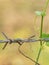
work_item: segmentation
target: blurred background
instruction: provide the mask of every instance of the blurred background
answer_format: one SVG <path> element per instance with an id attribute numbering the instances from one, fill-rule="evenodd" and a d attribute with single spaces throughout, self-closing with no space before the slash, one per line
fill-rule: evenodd
<path id="1" fill-rule="evenodd" d="M 6 33 L 6 34 L 8 37 L 13 39 L 14 38 L 27 38 L 33 35 L 37 35 L 35 36 L 39 37 L 40 25 L 41 21 L 41 17 L 40 16 L 36 16 L 35 11 L 42 11 L 45 6 L 45 4 L 47 0 L 0 0 L 0 39 L 5 39 L 1 33 L 2 32 Z M 2 48 L 4 45 L 5 44 L 0 44 L 0 65 L 34 65 L 34 62 L 33 62 L 26 58 L 22 55 L 19 53 L 18 48 L 19 45 L 17 44 L 13 44 L 9 45 L 9 43 L 6 48 L 4 49 L 6 50 L 2 50 Z M 23 51 L 32 58 L 35 59 L 36 55 L 37 52 L 38 54 L 39 42 L 37 46 L 36 42 L 35 44 L 31 44 L 31 50 L 30 49 L 30 45 L 25 43 L 24 44 L 21 49 Z M 44 21 L 43 32 L 48 33 L 49 33 L 49 5 L 48 5 L 45 18 L 44 17 Z M 43 62 L 42 60 L 46 57 L 43 57 L 45 55 L 42 55 L 43 58 L 41 58 L 39 62 L 43 65 L 49 65 L 48 62 L 48 61 L 44 64 L 43 64 L 46 60 Z M 44 50 L 44 54 L 45 54 L 47 50 L 45 52 Z M 31 51 L 32 49 L 34 51 Z M 47 47 L 45 48 L 47 49 Z"/>

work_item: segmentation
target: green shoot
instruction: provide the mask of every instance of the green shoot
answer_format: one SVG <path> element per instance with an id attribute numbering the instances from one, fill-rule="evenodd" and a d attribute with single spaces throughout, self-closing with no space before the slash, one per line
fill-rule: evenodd
<path id="1" fill-rule="evenodd" d="M 44 17 L 46 14 L 45 15 L 47 7 L 49 2 L 49 0 L 47 0 L 46 5 L 45 3 L 45 7 L 42 12 L 38 11 L 34 12 L 39 16 L 41 16 L 41 21 L 40 32 L 40 38 L 42 38 L 43 28 Z M 40 47 L 36 60 L 37 63 L 38 62 L 42 49 L 42 44 L 43 46 L 42 41 L 41 39 L 40 43 Z M 36 63 L 34 64 L 37 65 Z"/>

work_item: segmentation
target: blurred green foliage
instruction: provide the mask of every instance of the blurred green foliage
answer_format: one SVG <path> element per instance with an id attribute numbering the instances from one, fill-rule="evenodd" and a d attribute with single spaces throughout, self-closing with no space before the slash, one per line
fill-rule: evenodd
<path id="1" fill-rule="evenodd" d="M 42 36 L 42 38 L 49 38 L 49 34 L 43 33 Z M 45 43 L 47 44 L 45 45 L 49 46 L 49 41 Z"/>

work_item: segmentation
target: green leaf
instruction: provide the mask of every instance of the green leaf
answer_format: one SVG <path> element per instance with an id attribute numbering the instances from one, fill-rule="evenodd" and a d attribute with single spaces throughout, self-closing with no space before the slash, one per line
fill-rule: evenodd
<path id="1" fill-rule="evenodd" d="M 35 11 L 36 15 L 41 16 L 42 12 L 40 11 Z"/>
<path id="2" fill-rule="evenodd" d="M 42 38 L 49 38 L 49 34 L 43 33 L 42 34 Z"/>
<path id="3" fill-rule="evenodd" d="M 47 14 L 43 11 L 35 11 L 36 15 L 39 16 L 45 16 Z"/>
<path id="4" fill-rule="evenodd" d="M 49 38 L 49 34 L 43 33 L 42 36 L 42 38 Z M 49 42 L 46 42 L 46 46 L 49 46 Z"/>
<path id="5" fill-rule="evenodd" d="M 43 10 L 41 14 L 43 16 L 45 16 L 46 14 Z"/>

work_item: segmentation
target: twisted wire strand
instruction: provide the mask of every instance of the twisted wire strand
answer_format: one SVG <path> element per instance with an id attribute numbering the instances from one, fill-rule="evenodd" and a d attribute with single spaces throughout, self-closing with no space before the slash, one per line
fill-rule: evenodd
<path id="1" fill-rule="evenodd" d="M 29 59 L 33 62 L 37 64 L 37 65 L 41 65 L 40 64 L 28 56 L 23 53 L 20 49 L 22 45 L 19 45 L 18 50 L 23 56 Z"/>
<path id="2" fill-rule="evenodd" d="M 0 43 L 5 43 L 7 42 L 10 43 L 8 42 L 17 43 L 18 41 L 23 42 L 37 42 L 43 40 L 41 41 L 49 42 L 49 38 L 45 38 L 37 39 L 24 39 L 19 38 L 15 39 L 10 39 L 4 40 L 0 40 Z"/>
<path id="3" fill-rule="evenodd" d="M 5 43 L 4 47 L 3 48 L 4 50 L 8 43 L 10 44 L 13 43 L 19 43 L 21 45 L 19 42 L 24 42 L 22 43 L 27 42 L 28 43 L 41 41 L 48 42 L 49 42 L 49 38 L 43 38 L 35 39 L 31 38 L 35 36 L 33 36 L 27 39 L 23 39 L 19 38 L 15 39 L 9 39 L 3 32 L 1 33 L 5 36 L 6 40 L 0 40 L 0 43 Z"/>
<path id="4" fill-rule="evenodd" d="M 9 44 L 14 43 L 18 43 L 19 45 L 18 49 L 21 54 L 35 63 L 39 65 L 40 65 L 40 64 L 26 55 L 20 50 L 20 48 L 23 44 L 24 42 L 28 42 L 26 43 L 30 42 L 28 43 L 35 42 L 41 41 L 48 42 L 49 42 L 49 38 L 42 38 L 36 39 L 32 38 L 35 36 L 32 36 L 27 39 L 23 39 L 19 38 L 15 39 L 10 39 L 5 35 L 6 34 L 2 32 L 2 33 L 6 39 L 7 40 L 0 40 L 0 43 L 6 43 L 2 49 L 6 49 L 5 48 L 9 42 Z"/>

